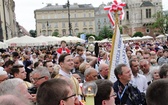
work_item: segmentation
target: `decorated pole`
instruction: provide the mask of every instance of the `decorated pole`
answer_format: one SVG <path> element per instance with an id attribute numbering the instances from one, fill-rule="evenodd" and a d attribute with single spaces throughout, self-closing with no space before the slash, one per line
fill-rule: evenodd
<path id="1" fill-rule="evenodd" d="M 124 16 L 124 12 L 123 7 L 127 5 L 124 3 L 119 3 L 115 0 L 114 0 L 112 5 L 110 6 L 105 7 L 104 10 L 108 10 L 108 16 L 113 26 L 114 32 L 112 39 L 112 46 L 110 54 L 110 70 L 108 78 L 113 82 L 117 81 L 116 80 L 116 78 L 114 74 L 114 70 L 115 66 L 119 64 L 120 63 L 128 63 L 128 59 L 126 55 L 125 49 L 123 48 L 125 48 L 121 38 L 118 24 L 119 19 L 122 20 Z M 120 16 L 119 14 L 120 12 Z"/>

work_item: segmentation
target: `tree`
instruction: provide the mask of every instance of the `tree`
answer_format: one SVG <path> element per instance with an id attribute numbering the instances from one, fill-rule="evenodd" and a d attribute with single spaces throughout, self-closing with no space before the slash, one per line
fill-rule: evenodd
<path id="1" fill-rule="evenodd" d="M 137 32 L 132 36 L 135 37 L 143 37 L 143 34 L 141 32 Z"/>
<path id="2" fill-rule="evenodd" d="M 52 36 L 58 37 L 59 33 L 56 31 L 52 33 Z"/>
<path id="3" fill-rule="evenodd" d="M 30 30 L 29 32 L 32 38 L 33 37 L 37 37 L 36 30 Z"/>
<path id="4" fill-rule="evenodd" d="M 168 15 L 164 15 L 163 12 L 159 11 L 161 12 L 157 12 L 156 15 L 155 13 L 153 17 L 155 18 L 155 22 L 153 23 L 151 27 L 158 31 L 160 33 L 165 34 L 166 30 L 167 32 L 168 24 Z"/>
<path id="5" fill-rule="evenodd" d="M 104 26 L 100 32 L 99 33 L 98 40 L 101 40 L 107 38 L 112 38 L 113 33 L 112 29 L 108 28 L 110 27 Z"/>

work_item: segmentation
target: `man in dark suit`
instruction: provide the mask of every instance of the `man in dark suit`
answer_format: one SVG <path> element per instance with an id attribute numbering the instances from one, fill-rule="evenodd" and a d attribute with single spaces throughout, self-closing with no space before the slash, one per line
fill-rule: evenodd
<path id="1" fill-rule="evenodd" d="M 108 77 L 109 69 L 109 65 L 108 65 L 105 63 L 101 63 L 99 66 L 99 72 L 98 79 L 107 79 Z"/>

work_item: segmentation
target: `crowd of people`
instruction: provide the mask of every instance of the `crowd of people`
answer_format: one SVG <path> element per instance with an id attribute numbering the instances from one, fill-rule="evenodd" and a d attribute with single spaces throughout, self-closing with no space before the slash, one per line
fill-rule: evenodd
<path id="1" fill-rule="evenodd" d="M 117 81 L 113 83 L 108 79 L 110 70 L 109 66 L 110 64 L 110 59 L 111 43 L 96 43 L 94 52 L 89 51 L 87 48 L 88 44 L 82 44 L 78 43 L 74 45 L 65 43 L 67 41 L 61 41 L 60 46 L 36 47 L 11 47 L 1 52 L 0 59 L 0 105 L 85 105 L 85 98 L 82 91 L 82 87 L 83 83 L 88 82 L 94 82 L 97 84 L 98 90 L 94 98 L 95 105 L 167 105 L 166 101 L 167 99 L 167 94 L 166 90 L 168 87 L 166 78 L 168 77 L 168 41 L 148 40 L 143 41 L 134 41 L 124 42 L 126 47 L 126 53 L 129 60 L 129 66 L 125 64 L 119 64 L 115 67 L 114 71 Z"/>

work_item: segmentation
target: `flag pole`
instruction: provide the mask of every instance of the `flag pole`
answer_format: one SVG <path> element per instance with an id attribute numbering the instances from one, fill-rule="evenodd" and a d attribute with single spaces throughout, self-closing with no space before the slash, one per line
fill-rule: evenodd
<path id="1" fill-rule="evenodd" d="M 114 32 L 112 38 L 112 46 L 110 54 L 110 68 L 109 66 L 110 69 L 108 77 L 108 79 L 110 79 L 110 75 L 112 68 L 111 70 L 112 66 L 112 60 L 114 53 L 113 55 L 115 48 L 114 50 L 116 36 L 118 23 L 118 11 L 116 11 L 115 14 L 115 25 Z"/>

